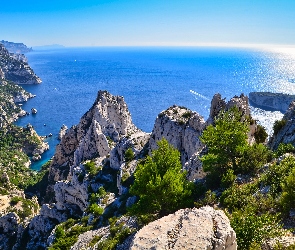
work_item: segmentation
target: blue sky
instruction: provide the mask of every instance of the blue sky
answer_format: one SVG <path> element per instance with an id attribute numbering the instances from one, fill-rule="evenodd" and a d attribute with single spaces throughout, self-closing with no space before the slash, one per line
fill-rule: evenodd
<path id="1" fill-rule="evenodd" d="M 295 45 L 295 0 L 111 0 L 107 1 L 99 0 L 53 0 L 49 1 L 33 0 L 12 0 L 10 1 L 2 1 L 0 7 L 0 39 L 17 42 L 23 42 L 29 46 L 33 46 L 53 44 L 61 44 L 67 46 L 175 46 L 220 44 L 225 45 L 260 44 Z"/>

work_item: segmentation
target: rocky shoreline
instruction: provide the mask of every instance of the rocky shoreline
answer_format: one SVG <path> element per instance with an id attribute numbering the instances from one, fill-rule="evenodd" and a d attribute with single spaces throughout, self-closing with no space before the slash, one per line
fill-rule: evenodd
<path id="1" fill-rule="evenodd" d="M 275 110 L 280 111 L 284 114 L 288 108 L 290 103 L 294 100 L 295 100 L 295 95 L 285 94 L 281 93 L 261 92 L 250 92 L 249 95 L 249 99 L 250 103 L 252 106 L 268 110 L 277 111 Z"/>

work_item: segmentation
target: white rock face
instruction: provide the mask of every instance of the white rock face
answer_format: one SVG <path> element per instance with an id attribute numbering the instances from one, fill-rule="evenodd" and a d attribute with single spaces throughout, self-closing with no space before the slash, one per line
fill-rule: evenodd
<path id="1" fill-rule="evenodd" d="M 78 125 L 71 128 L 62 137 L 61 142 L 57 147 L 50 170 L 49 179 L 51 183 L 57 183 L 51 187 L 55 194 L 57 209 L 64 209 L 70 205 L 77 205 L 83 212 L 88 204 L 88 183 L 77 179 L 84 170 L 80 163 L 88 159 L 99 158 L 101 162 L 109 157 L 112 168 L 119 169 L 124 160 L 122 157 L 126 149 L 126 145 L 131 145 L 135 152 L 139 152 L 147 141 L 146 137 L 148 134 L 142 132 L 132 123 L 131 116 L 122 96 L 113 96 L 105 91 L 99 91 L 97 99 L 89 111 L 84 114 Z M 140 146 L 134 146 L 137 142 Z M 129 139 L 125 139 L 128 135 Z"/>
<path id="2" fill-rule="evenodd" d="M 67 126 L 63 124 L 60 130 L 58 135 L 58 139 L 61 140 L 63 138 L 66 133 L 68 129 L 68 127 Z"/>
<path id="3" fill-rule="evenodd" d="M 29 99 L 35 97 L 35 95 L 33 95 L 30 93 L 28 93 L 24 91 L 20 92 L 18 92 L 14 97 L 14 102 L 17 103 L 25 102 Z"/>
<path id="4" fill-rule="evenodd" d="M 235 231 L 231 228 L 229 220 L 222 210 L 215 210 L 211 207 L 206 206 L 199 209 L 183 209 L 148 224 L 136 233 L 129 248 L 128 249 L 136 250 L 143 249 L 200 249 L 233 250 L 237 249 L 236 236 Z"/>
<path id="5" fill-rule="evenodd" d="M 157 118 L 150 138 L 149 143 L 150 150 L 153 150 L 157 148 L 157 141 L 161 140 L 164 137 L 171 144 L 180 151 L 181 155 L 181 161 L 186 170 L 190 169 L 189 175 L 188 177 L 190 180 L 203 178 L 204 174 L 199 164 L 195 165 L 193 159 L 195 159 L 197 154 L 198 154 L 203 150 L 204 146 L 199 138 L 202 132 L 205 127 L 205 122 L 203 118 L 196 112 L 177 106 L 173 106 L 160 113 Z"/>
<path id="6" fill-rule="evenodd" d="M 14 213 L 9 213 L 4 216 L 0 217 L 0 249 L 11 249 L 12 245 L 11 241 L 10 243 L 10 238 L 15 237 L 16 237 L 18 228 L 19 217 Z"/>
<path id="7" fill-rule="evenodd" d="M 88 202 L 88 183 L 89 182 L 85 181 L 80 182 L 78 179 L 79 179 L 79 175 L 82 171 L 80 167 L 72 167 L 70 181 L 58 181 L 54 186 L 55 196 L 56 202 L 56 206 L 58 210 L 65 210 L 69 207 L 67 206 L 73 204 L 78 206 L 79 207 L 81 211 L 83 211 L 87 208 Z"/>
<path id="8" fill-rule="evenodd" d="M 282 120 L 283 124 L 282 128 L 278 131 L 278 133 L 273 135 L 269 142 L 269 146 L 274 150 L 276 150 L 280 143 L 284 143 L 286 144 L 291 143 L 294 147 L 295 143 L 295 132 L 294 134 L 295 128 L 295 124 L 294 120 L 295 116 L 295 101 L 294 101 L 292 102 L 291 102 L 288 109 L 284 115 Z"/>

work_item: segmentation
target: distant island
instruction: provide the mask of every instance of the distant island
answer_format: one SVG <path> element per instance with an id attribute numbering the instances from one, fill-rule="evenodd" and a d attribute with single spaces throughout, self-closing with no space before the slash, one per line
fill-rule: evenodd
<path id="1" fill-rule="evenodd" d="M 65 48 L 65 46 L 58 44 L 51 44 L 53 45 L 49 45 L 35 46 L 32 48 L 35 50 L 45 50 L 56 49 L 60 49 Z"/>

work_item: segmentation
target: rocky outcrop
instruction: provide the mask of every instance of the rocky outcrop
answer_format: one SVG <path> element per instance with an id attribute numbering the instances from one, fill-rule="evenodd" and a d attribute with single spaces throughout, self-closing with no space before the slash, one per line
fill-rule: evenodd
<path id="1" fill-rule="evenodd" d="M 45 151 L 49 150 L 49 144 L 46 142 L 44 142 L 42 137 L 37 134 L 32 125 L 29 124 L 25 127 L 21 129 L 26 133 L 27 137 L 24 141 L 23 144 L 23 150 L 27 155 L 31 155 L 36 157 L 34 158 L 38 158 L 38 156 L 41 156 Z"/>
<path id="2" fill-rule="evenodd" d="M 280 143 L 286 143 L 284 144 L 291 143 L 294 147 L 295 145 L 295 132 L 294 134 L 295 128 L 295 101 L 294 101 L 292 102 L 291 102 L 288 109 L 279 123 L 279 126 L 272 136 L 269 141 L 269 145 L 271 149 L 276 150 L 278 147 Z"/>
<path id="3" fill-rule="evenodd" d="M 117 96 L 113 96 L 105 91 L 99 91 L 98 96 L 95 102 L 88 112 L 84 114 L 77 126 L 74 126 L 68 130 L 57 147 L 50 170 L 50 181 L 52 182 L 66 179 L 69 172 L 69 167 L 73 165 L 78 166 L 83 161 L 97 157 L 106 157 L 110 154 L 112 149 L 120 140 L 139 132 L 141 131 L 132 123 L 131 116 L 123 97 Z"/>
<path id="4" fill-rule="evenodd" d="M 91 230 L 79 235 L 77 242 L 71 247 L 71 250 L 89 249 L 101 249 L 96 247 L 98 246 L 98 245 L 109 237 L 111 233 L 110 230 L 110 226 L 106 226 L 96 230 Z M 138 230 L 138 226 L 137 221 L 135 217 L 130 217 L 122 216 L 115 224 L 115 226 L 124 225 L 124 228 L 128 228 L 131 230 Z M 95 237 L 99 237 L 101 239 L 91 248 L 89 247 L 91 240 Z M 124 250 L 128 249 L 126 245 L 122 243 L 122 245 L 116 247 L 116 249 L 120 250 Z"/>
<path id="5" fill-rule="evenodd" d="M 233 250 L 237 249 L 236 235 L 230 224 L 229 220 L 222 210 L 215 210 L 211 207 L 206 206 L 199 209 L 194 208 L 192 209 L 183 209 L 148 224 L 136 233 L 128 249 L 200 249 Z"/>
<path id="6" fill-rule="evenodd" d="M 295 95 L 284 94 L 282 93 L 261 92 L 250 92 L 249 95 L 249 99 L 252 106 L 257 107 L 268 110 L 275 110 L 280 111 L 284 114 L 288 108 L 290 103 L 294 100 L 295 100 Z"/>
<path id="7" fill-rule="evenodd" d="M 202 134 L 201 133 L 205 127 L 205 122 L 203 118 L 196 112 L 194 112 L 186 108 L 175 105 L 160 113 L 157 118 L 150 138 L 149 143 L 150 151 L 157 148 L 157 142 L 163 138 L 167 139 L 168 142 L 181 152 L 181 160 L 183 167 L 188 162 L 193 162 L 191 158 L 195 158 L 195 154 L 197 154 L 203 150 L 204 146 L 198 137 Z M 190 163 L 190 169 L 195 169 L 189 173 L 189 179 L 200 178 L 204 177 L 202 170 L 198 168 L 198 165 L 193 166 Z M 199 173 L 201 174 L 196 176 L 195 173 Z"/>
<path id="8" fill-rule="evenodd" d="M 67 126 L 63 124 L 60 130 L 58 135 L 58 139 L 61 140 L 63 138 L 66 133 L 68 129 L 68 127 Z"/>
<path id="9" fill-rule="evenodd" d="M 25 60 L 25 56 L 20 56 L 22 57 L 11 55 L 5 47 L 0 43 L 0 67 L 2 74 L 6 80 L 9 80 L 14 82 L 18 84 L 38 84 L 42 82 L 40 78 L 36 75 L 32 69 L 28 64 L 26 58 Z"/>
<path id="10" fill-rule="evenodd" d="M 262 244 L 261 249 L 264 250 L 272 250 L 279 249 L 278 246 L 279 244 L 281 250 L 282 249 L 288 249 L 288 247 L 294 247 L 295 243 L 295 237 L 293 236 L 283 236 L 281 237 L 277 237 L 270 239 L 269 239 Z"/>
<path id="11" fill-rule="evenodd" d="M 13 122 L 17 120 L 18 118 L 27 114 L 26 111 L 22 110 L 20 105 L 16 105 L 18 101 L 25 101 L 35 96 L 27 92 L 21 87 L 5 79 L 0 80 L 0 129 Z"/>
<path id="12" fill-rule="evenodd" d="M 255 121 L 251 118 L 251 116 L 248 97 L 243 94 L 239 96 L 235 96 L 231 98 L 227 103 L 226 100 L 222 98 L 220 94 L 219 93 L 214 95 L 212 100 L 211 103 L 210 114 L 208 120 L 206 121 L 206 125 L 214 124 L 214 119 L 218 116 L 219 112 L 223 110 L 226 111 L 230 109 L 235 106 L 242 114 L 242 120 L 248 119 L 253 121 L 250 122 L 250 123 L 248 135 L 248 141 L 251 145 L 255 142 L 255 138 L 254 135 L 257 130 L 257 125 Z"/>
<path id="13" fill-rule="evenodd" d="M 56 148 L 56 152 L 50 167 L 49 180 L 51 184 L 48 188 L 48 192 L 54 192 L 57 209 L 67 209 L 71 206 L 76 205 L 81 211 L 85 210 L 88 204 L 88 187 L 87 176 L 82 162 L 96 158 L 98 166 L 108 162 L 110 168 L 119 169 L 124 162 L 124 154 L 127 149 L 131 147 L 134 151 L 136 155 L 140 153 L 147 140 L 147 134 L 142 132 L 132 123 L 131 116 L 122 96 L 113 96 L 105 91 L 99 91 L 98 96 L 95 102 L 88 112 L 82 117 L 79 124 L 69 129 L 62 138 L 60 143 Z"/>
<path id="14" fill-rule="evenodd" d="M 215 119 L 221 110 L 225 110 L 226 108 L 226 102 L 225 98 L 223 98 L 222 99 L 221 94 L 218 93 L 214 95 L 211 101 L 210 112 L 207 122 L 207 125 L 213 124 Z"/>
<path id="15" fill-rule="evenodd" d="M 13 242 L 16 240 L 17 236 L 18 227 L 19 217 L 14 213 L 9 213 L 4 216 L 0 217 L 0 249 L 2 250 L 11 249 L 13 245 Z"/>
<path id="16" fill-rule="evenodd" d="M 206 123 L 204 120 L 198 113 L 183 107 L 173 106 L 160 113 L 157 118 L 149 141 L 150 151 L 157 148 L 157 141 L 162 139 L 163 137 L 167 139 L 167 141 L 180 151 L 181 155 L 182 168 L 188 172 L 187 178 L 191 181 L 204 178 L 205 174 L 202 168 L 202 163 L 200 158 L 205 152 L 205 145 L 203 145 L 199 138 L 203 130 L 209 125 L 214 123 L 214 119 L 217 117 L 221 110 L 228 110 L 235 105 L 242 114 L 242 119 L 249 119 L 251 118 L 248 100 L 248 97 L 242 94 L 241 96 L 235 96 L 227 102 L 222 98 L 220 94 L 215 94 L 211 103 L 210 115 Z M 255 142 L 254 134 L 257 128 L 255 121 L 249 126 L 248 140 L 251 144 Z"/>

